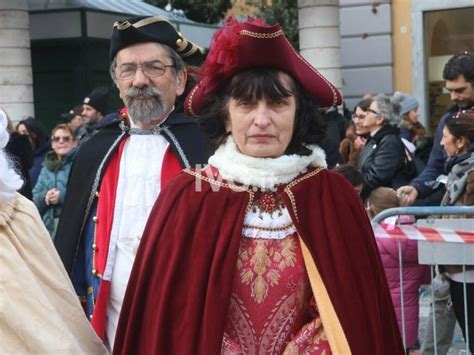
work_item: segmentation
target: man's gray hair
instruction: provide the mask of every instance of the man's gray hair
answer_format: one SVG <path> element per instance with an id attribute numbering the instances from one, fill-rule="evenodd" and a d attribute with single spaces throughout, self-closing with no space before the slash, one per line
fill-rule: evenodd
<path id="1" fill-rule="evenodd" d="M 175 76 L 177 76 L 177 74 L 185 69 L 185 64 L 183 60 L 176 51 L 169 46 L 164 44 L 158 43 L 159 44 L 163 47 L 166 52 L 173 62 L 174 67 L 175 71 Z M 115 85 L 118 87 L 118 84 L 117 79 L 115 75 L 115 71 L 117 64 L 117 57 L 116 55 L 113 59 L 109 68 L 109 73 Z"/>
<path id="2" fill-rule="evenodd" d="M 401 122 L 401 116 L 400 114 L 401 110 L 401 106 L 399 102 L 384 94 L 377 94 L 373 99 L 373 101 L 377 102 L 378 112 L 382 115 L 384 119 L 384 123 L 395 127 L 399 127 Z"/>

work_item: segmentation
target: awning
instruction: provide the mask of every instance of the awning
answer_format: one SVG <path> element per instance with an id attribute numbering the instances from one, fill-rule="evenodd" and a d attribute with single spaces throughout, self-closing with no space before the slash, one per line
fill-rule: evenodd
<path id="1" fill-rule="evenodd" d="M 183 22 L 194 22 L 184 17 L 164 10 L 158 7 L 148 4 L 141 0 L 28 0 L 29 7 L 29 11 L 56 10 L 67 10 L 84 8 L 121 14 L 144 16 L 154 16 L 156 15 L 168 18 L 171 20 Z"/>
<path id="2" fill-rule="evenodd" d="M 28 0 L 30 16 L 30 40 L 44 40 L 65 39 L 85 37 L 90 38 L 110 39 L 113 22 L 133 16 L 159 16 L 169 19 L 185 37 L 201 46 L 208 48 L 210 44 L 212 37 L 218 26 L 204 24 L 192 21 L 178 14 L 167 11 L 139 0 Z M 81 17 L 81 12 L 86 15 Z"/>

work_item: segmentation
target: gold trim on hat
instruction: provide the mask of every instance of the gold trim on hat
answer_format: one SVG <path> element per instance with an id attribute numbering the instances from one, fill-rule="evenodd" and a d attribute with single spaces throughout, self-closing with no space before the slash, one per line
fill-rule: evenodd
<path id="1" fill-rule="evenodd" d="M 143 27 L 153 23 L 160 22 L 166 22 L 172 26 L 175 27 L 172 23 L 165 19 L 159 16 L 155 16 L 151 17 L 148 17 L 137 22 L 133 24 L 126 20 L 127 21 L 116 21 L 113 26 L 113 28 L 117 28 L 119 30 L 124 30 L 132 26 L 132 27 L 137 28 Z"/>
<path id="2" fill-rule="evenodd" d="M 202 54 L 203 48 L 193 43 L 194 42 L 187 41 L 181 33 L 182 32 L 178 32 L 178 34 L 179 38 L 175 42 L 177 47 L 176 50 L 182 58 L 185 58 L 191 56 L 199 50 Z M 191 45 L 190 49 L 186 52 L 188 45 Z"/>
<path id="3" fill-rule="evenodd" d="M 117 21 L 113 23 L 113 28 L 117 28 L 119 30 L 124 30 L 130 27 L 131 25 L 132 24 L 128 21 Z"/>
<path id="4" fill-rule="evenodd" d="M 189 113 L 193 116 L 197 116 L 197 115 L 193 110 L 193 105 L 192 100 L 193 102 L 193 97 L 200 85 L 199 82 L 192 90 L 189 95 L 188 106 L 187 104 Z"/>
<path id="5" fill-rule="evenodd" d="M 238 34 L 261 39 L 270 39 L 275 38 L 279 36 L 284 35 L 283 31 L 281 29 L 277 31 L 272 33 L 264 33 L 254 32 L 246 30 L 241 30 Z"/>
<path id="6" fill-rule="evenodd" d="M 202 53 L 204 52 L 203 48 L 199 46 L 192 43 L 191 42 L 192 46 L 191 49 L 187 52 L 186 53 L 182 53 L 180 54 L 182 58 L 185 58 L 190 56 L 197 52 L 198 50 Z"/>
<path id="7" fill-rule="evenodd" d="M 158 22 L 166 22 L 172 26 L 175 27 L 170 22 L 163 18 L 159 16 L 152 16 L 154 17 L 149 17 L 141 20 L 137 22 L 132 25 L 133 27 L 138 28 L 149 25 L 150 24 Z"/>
<path id="8" fill-rule="evenodd" d="M 241 35 L 261 39 L 272 39 L 283 35 L 286 40 L 291 48 L 299 59 L 305 63 L 311 70 L 323 80 L 332 92 L 333 96 L 333 102 L 331 106 L 336 106 L 337 102 L 338 95 L 337 94 L 338 90 L 336 90 L 332 83 L 331 83 L 322 75 L 307 61 L 298 53 L 288 41 L 284 35 L 283 31 L 281 29 L 277 31 L 272 33 L 264 33 L 254 32 L 246 30 L 242 30 L 238 33 Z"/>
<path id="9" fill-rule="evenodd" d="M 176 42 L 177 47 L 176 50 L 179 53 L 184 51 L 188 45 L 188 41 L 182 37 L 180 37 Z"/>

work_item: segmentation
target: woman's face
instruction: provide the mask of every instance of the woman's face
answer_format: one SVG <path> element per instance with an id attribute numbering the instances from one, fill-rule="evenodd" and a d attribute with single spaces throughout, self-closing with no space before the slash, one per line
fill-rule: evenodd
<path id="1" fill-rule="evenodd" d="M 383 116 L 379 113 L 377 101 L 373 101 L 368 109 L 367 109 L 365 117 L 362 124 L 363 124 L 364 129 L 365 128 L 371 133 L 375 131 L 383 125 L 383 120 L 384 122 Z"/>
<path id="2" fill-rule="evenodd" d="M 74 131 L 80 126 L 83 122 L 82 116 L 76 115 L 78 116 L 76 116 L 70 120 L 68 124 L 70 128 Z"/>
<path id="3" fill-rule="evenodd" d="M 231 98 L 228 105 L 229 117 L 226 127 L 232 134 L 238 148 L 241 153 L 249 156 L 263 158 L 275 158 L 284 155 L 293 135 L 296 107 L 296 100 L 294 94 L 277 102 L 270 102 L 264 99 L 253 102 Z M 290 79 L 286 74 L 281 73 L 280 77 L 285 87 L 291 92 Z"/>
<path id="4" fill-rule="evenodd" d="M 443 147 L 449 157 L 462 153 L 465 151 L 465 145 L 463 144 L 462 139 L 458 139 L 453 135 L 451 133 L 447 127 L 445 126 L 443 129 L 443 135 L 440 143 Z"/>
<path id="5" fill-rule="evenodd" d="M 416 123 L 418 121 L 419 113 L 419 109 L 417 108 L 408 113 L 408 118 L 411 123 Z"/>
<path id="6" fill-rule="evenodd" d="M 352 117 L 354 123 L 355 131 L 356 135 L 363 136 L 368 134 L 369 133 L 368 129 L 364 127 L 363 123 L 365 118 L 366 112 L 362 110 L 359 106 L 357 106 L 355 112 Z"/>
<path id="7" fill-rule="evenodd" d="M 25 125 L 23 124 L 19 124 L 17 127 L 17 132 L 22 135 L 29 135 L 29 133 Z"/>
<path id="8" fill-rule="evenodd" d="M 61 158 L 68 154 L 76 145 L 76 143 L 73 138 L 69 131 L 62 129 L 57 129 L 52 136 L 52 149 L 60 159 Z"/>
<path id="9" fill-rule="evenodd" d="M 33 152 L 36 148 L 36 146 L 33 138 L 29 133 L 28 129 L 27 129 L 26 125 L 22 124 L 19 124 L 17 127 L 17 132 L 22 135 L 27 135 L 33 150 Z"/>

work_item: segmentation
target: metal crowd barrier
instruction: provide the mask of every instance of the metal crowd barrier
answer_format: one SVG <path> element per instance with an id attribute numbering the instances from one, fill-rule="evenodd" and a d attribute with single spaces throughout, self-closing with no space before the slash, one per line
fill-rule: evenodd
<path id="1" fill-rule="evenodd" d="M 462 265 L 462 270 L 466 271 L 466 265 L 474 265 L 474 206 L 445 207 L 408 207 L 392 208 L 381 212 L 371 220 L 376 238 L 392 238 L 398 240 L 399 270 L 400 284 L 402 336 L 405 349 L 406 341 L 405 309 L 404 305 L 402 252 L 401 239 L 410 239 L 418 241 L 418 260 L 419 264 L 431 265 L 432 290 L 434 277 L 433 266 L 440 265 Z M 387 218 L 401 215 L 428 216 L 428 219 L 419 219 L 412 225 L 402 225 L 397 223 L 389 228 L 384 229 L 381 223 Z M 469 332 L 467 306 L 467 297 L 466 278 L 463 283 L 464 299 L 464 314 L 466 329 L 465 341 L 467 354 L 469 354 L 470 342 L 474 342 L 474 339 L 469 339 Z M 435 310 L 432 311 L 434 341 L 434 354 L 438 355 Z M 441 218 L 449 215 L 461 216 L 459 218 Z M 434 306 L 434 292 L 432 292 L 432 303 Z"/>

